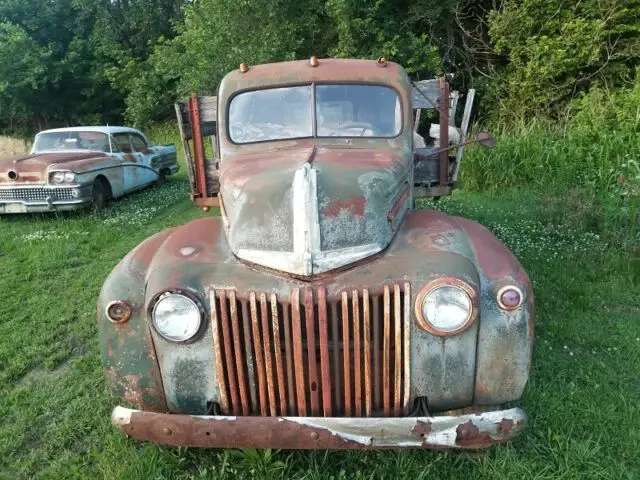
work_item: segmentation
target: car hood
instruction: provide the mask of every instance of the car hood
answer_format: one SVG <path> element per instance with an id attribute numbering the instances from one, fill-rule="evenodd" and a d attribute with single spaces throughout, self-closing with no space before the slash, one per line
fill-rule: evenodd
<path id="1" fill-rule="evenodd" d="M 221 198 L 227 236 L 232 251 L 240 258 L 256 264 L 293 274 L 311 276 L 345 266 L 379 252 L 388 245 L 410 203 L 408 183 L 409 175 L 408 158 L 396 149 L 366 149 L 360 148 L 310 146 L 283 149 L 269 152 L 239 154 L 225 160 L 221 170 Z"/>
<path id="2" fill-rule="evenodd" d="M 96 158 L 102 155 L 95 152 L 57 152 L 53 153 L 35 153 L 23 155 L 2 160 L 0 160 L 0 183 L 39 183 L 46 182 L 49 168 L 53 166 L 59 166 L 63 169 L 65 163 Z M 17 176 L 15 180 L 9 178 L 9 172 L 16 172 Z"/>

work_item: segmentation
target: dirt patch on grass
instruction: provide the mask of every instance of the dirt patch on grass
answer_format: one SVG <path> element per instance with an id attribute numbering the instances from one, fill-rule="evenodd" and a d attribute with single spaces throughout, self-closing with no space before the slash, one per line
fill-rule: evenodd
<path id="1" fill-rule="evenodd" d="M 59 377 L 65 374 L 70 368 L 70 361 L 66 361 L 50 371 L 45 368 L 39 367 L 32 369 L 16 382 L 16 386 L 19 386 L 31 384 L 37 384 L 50 379 Z"/>
<path id="2" fill-rule="evenodd" d="M 26 153 L 29 148 L 28 142 L 23 141 L 23 140 L 5 136 L 0 136 L 0 159 L 2 158 L 9 157 Z"/>

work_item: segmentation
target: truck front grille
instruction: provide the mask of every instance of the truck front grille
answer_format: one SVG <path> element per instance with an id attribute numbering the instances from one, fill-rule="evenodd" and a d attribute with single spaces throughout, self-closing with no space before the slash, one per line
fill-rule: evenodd
<path id="1" fill-rule="evenodd" d="M 231 415 L 356 417 L 361 416 L 402 416 L 408 414 L 410 354 L 410 284 L 385 285 L 377 294 L 370 294 L 368 289 L 345 291 L 334 300 L 328 299 L 324 288 L 294 288 L 289 301 L 284 302 L 273 294 L 250 292 L 247 299 L 240 299 L 234 290 L 217 290 L 210 293 L 211 320 L 222 411 Z"/>
<path id="2" fill-rule="evenodd" d="M 12 187 L 10 188 L 0 188 L 0 201 L 38 202 L 46 202 L 48 197 L 51 197 L 53 201 L 60 200 L 73 200 L 72 192 L 73 188 L 57 188 L 53 189 L 42 187 L 25 188 L 17 187 Z"/>

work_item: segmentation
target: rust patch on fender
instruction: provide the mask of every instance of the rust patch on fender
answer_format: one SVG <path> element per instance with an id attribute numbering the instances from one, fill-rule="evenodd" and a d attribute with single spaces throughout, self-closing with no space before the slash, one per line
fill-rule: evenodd
<path id="1" fill-rule="evenodd" d="M 134 375 L 130 374 L 124 376 L 122 384 L 124 388 L 124 392 L 123 399 L 128 402 L 132 404 L 138 405 L 142 405 L 143 401 L 143 390 L 140 383 L 141 379 L 141 375 Z"/>
<path id="2" fill-rule="evenodd" d="M 366 201 L 366 197 L 362 196 L 355 196 L 355 195 L 343 201 L 337 199 L 333 201 L 323 210 L 323 214 L 327 217 L 338 217 L 344 210 L 346 214 L 359 217 L 364 216 L 364 213 Z"/>

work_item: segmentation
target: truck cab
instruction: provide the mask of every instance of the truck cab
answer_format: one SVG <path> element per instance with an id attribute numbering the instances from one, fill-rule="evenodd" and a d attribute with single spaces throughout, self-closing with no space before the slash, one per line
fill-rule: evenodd
<path id="1" fill-rule="evenodd" d="M 415 85 L 401 66 L 386 60 L 313 59 L 253 66 L 243 65 L 223 78 L 216 97 L 193 97 L 176 107 L 190 178 L 192 200 L 205 210 L 218 205 L 221 213 L 158 233 L 138 246 L 117 266 L 106 281 L 98 303 L 98 321 L 107 385 L 129 405 L 114 408 L 112 423 L 135 438 L 173 445 L 270 448 L 398 448 L 402 447 L 473 448 L 510 440 L 522 430 L 527 419 L 522 409 L 502 406 L 519 399 L 527 382 L 533 347 L 533 294 L 528 277 L 514 256 L 484 226 L 435 211 L 414 209 L 415 197 L 446 195 L 454 187 L 468 124 L 466 107 L 461 130 L 451 126 L 451 95 L 445 78 Z M 424 100 L 440 113 L 433 145 L 426 147 L 414 127 Z"/>

